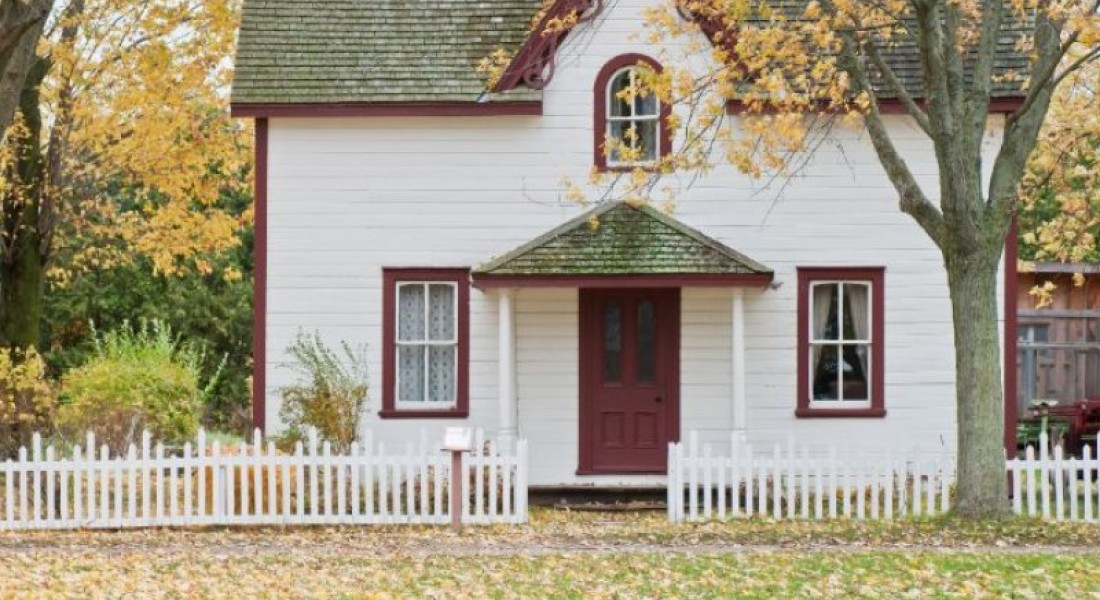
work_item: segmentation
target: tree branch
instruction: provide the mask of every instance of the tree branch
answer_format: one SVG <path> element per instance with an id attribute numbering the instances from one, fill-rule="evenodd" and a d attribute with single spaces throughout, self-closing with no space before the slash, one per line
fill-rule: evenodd
<path id="1" fill-rule="evenodd" d="M 1100 45 L 1077 59 L 1068 66 L 1054 79 L 1053 86 L 1056 89 L 1066 77 L 1072 74 L 1081 68 L 1086 64 L 1094 60 L 1100 59 Z"/>
<path id="2" fill-rule="evenodd" d="M 857 93 L 866 93 L 870 99 L 869 111 L 864 114 L 864 121 L 876 153 L 899 197 L 899 208 L 914 218 L 918 224 L 938 247 L 942 247 L 944 224 L 943 216 L 940 210 L 928 200 L 904 159 L 897 150 L 882 119 L 882 115 L 867 72 L 859 63 L 857 42 L 851 33 L 839 33 L 842 43 L 839 55 L 839 66 L 847 72 L 855 83 Z"/>
<path id="3" fill-rule="evenodd" d="M 973 134 L 972 143 L 979 143 L 985 131 L 992 90 L 995 60 L 1004 17 L 1005 6 L 1003 0 L 994 0 L 987 4 L 988 8 L 983 14 L 972 75 L 972 87 L 968 94 L 966 112 L 967 131 Z"/>
<path id="4" fill-rule="evenodd" d="M 965 111 L 966 90 L 965 85 L 965 67 L 958 43 L 962 24 L 962 16 L 959 8 L 953 2 L 946 2 L 942 5 L 944 34 L 941 38 L 946 69 L 944 74 L 947 86 L 948 98 L 952 116 L 956 123 L 965 124 L 963 118 Z"/>
<path id="5" fill-rule="evenodd" d="M 888 84 L 895 92 L 910 116 L 914 119 L 919 127 L 931 138 L 932 132 L 927 113 L 919 106 L 900 80 L 891 66 L 885 61 L 873 40 L 867 38 L 865 45 L 869 57 Z"/>
<path id="6" fill-rule="evenodd" d="M 914 2 L 917 19 L 918 38 L 929 119 L 934 132 L 933 141 L 939 146 L 946 144 L 955 135 L 956 127 L 951 108 L 950 94 L 945 74 L 948 68 L 947 61 L 944 55 L 944 36 L 939 10 L 939 2 L 932 0 L 922 0 Z"/>
<path id="7" fill-rule="evenodd" d="M 1048 18 L 1041 10 L 1036 16 L 1035 37 L 1035 50 L 1037 54 L 1033 76 L 1034 87 L 1030 87 L 1024 106 L 1007 119 L 1004 136 L 991 173 L 985 219 L 989 231 L 996 232 L 1004 229 L 1013 214 L 1018 183 L 1025 167 L 1027 159 L 1037 142 L 1039 133 L 1049 109 L 1055 86 L 1054 79 L 1051 75 L 1067 49 L 1061 42 L 1061 26 Z"/>

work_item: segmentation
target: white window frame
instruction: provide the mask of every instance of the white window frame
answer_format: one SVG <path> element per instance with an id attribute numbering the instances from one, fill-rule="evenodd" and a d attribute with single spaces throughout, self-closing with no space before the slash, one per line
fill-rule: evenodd
<path id="1" fill-rule="evenodd" d="M 394 409 L 405 411 L 427 410 L 434 411 L 456 408 L 458 398 L 459 326 L 458 317 L 459 292 L 457 283 L 452 281 L 395 281 L 394 299 L 394 383 Z M 450 346 L 454 348 L 453 375 L 454 396 L 447 402 L 430 400 L 429 389 L 429 349 L 434 346 Z M 401 340 L 401 297 L 402 287 L 420 286 L 424 288 L 424 341 Z M 422 347 L 425 354 L 424 366 L 423 401 L 409 401 L 401 399 L 401 355 L 400 348 L 411 346 Z M 430 286 L 448 286 L 453 289 L 452 316 L 453 322 L 451 340 L 430 340 L 428 332 L 430 328 Z"/>
<path id="2" fill-rule="evenodd" d="M 636 80 L 639 69 L 635 66 L 628 66 L 617 70 L 609 77 L 606 84 L 605 95 L 606 99 L 604 108 L 605 118 L 605 139 L 616 139 L 613 135 L 613 123 L 655 121 L 656 125 L 655 154 L 653 160 L 633 161 L 621 161 L 613 160 L 610 151 L 606 159 L 608 166 L 618 168 L 628 167 L 649 166 L 656 164 L 661 158 L 662 151 L 661 144 L 664 125 L 661 121 L 662 105 L 661 100 L 651 91 L 656 102 L 655 115 L 635 116 L 635 101 L 630 101 L 629 106 L 630 116 L 612 116 L 612 104 L 620 99 L 612 90 L 612 86 L 623 72 L 630 72 L 629 84 L 631 88 L 636 86 Z M 617 140 L 621 143 L 627 140 Z"/>
<path id="3" fill-rule="evenodd" d="M 859 409 L 871 408 L 874 391 L 874 295 L 875 291 L 873 283 L 865 280 L 845 279 L 821 279 L 810 282 L 808 305 L 809 314 L 806 322 L 809 329 L 807 337 L 808 344 L 805 350 L 808 354 L 808 399 L 810 408 Z M 867 399 L 844 399 L 842 371 L 838 368 L 837 379 L 837 399 L 831 400 L 815 399 L 814 394 L 815 371 L 817 366 L 814 361 L 814 346 L 828 347 L 835 346 L 838 350 L 838 358 L 843 361 L 842 349 L 843 345 L 864 345 L 867 349 L 867 367 L 865 371 L 867 390 Z M 838 285 L 837 304 L 838 334 L 836 340 L 816 339 L 814 330 L 816 287 Z M 867 337 L 863 339 L 846 339 L 844 331 L 844 300 L 845 288 L 850 285 L 860 285 L 867 289 Z"/>

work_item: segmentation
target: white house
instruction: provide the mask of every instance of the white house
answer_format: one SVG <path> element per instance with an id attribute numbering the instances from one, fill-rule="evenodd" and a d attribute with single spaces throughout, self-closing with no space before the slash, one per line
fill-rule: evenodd
<path id="1" fill-rule="evenodd" d="M 233 96 L 233 113 L 256 121 L 256 235 L 255 416 L 258 427 L 279 430 L 280 388 L 288 383 L 285 349 L 299 330 L 319 330 L 326 340 L 368 344 L 372 391 L 366 423 L 380 439 L 399 444 L 423 428 L 438 434 L 449 425 L 477 426 L 502 439 L 529 439 L 533 486 L 661 485 L 670 442 L 695 429 L 704 440 L 722 441 L 735 430 L 763 448 L 794 434 L 809 443 L 858 442 L 867 446 L 953 446 L 955 417 L 951 314 L 941 256 L 919 227 L 897 209 L 897 197 L 862 130 L 838 128 L 797 175 L 781 184 L 760 182 L 723 167 L 682 190 L 671 216 L 647 206 L 607 203 L 585 208 L 563 198 L 562 178 L 585 182 L 591 170 L 620 167 L 599 148 L 607 134 L 635 125 L 648 158 L 670 152 L 678 142 L 659 116 L 668 111 L 651 97 L 627 107 L 614 96 L 641 60 L 657 66 L 683 50 L 646 44 L 642 11 L 660 0 L 560 0 L 549 4 L 549 16 L 579 9 L 582 21 L 569 31 L 530 30 L 543 0 L 246 0 Z M 889 120 L 890 131 L 927 190 L 938 190 L 932 146 L 898 110 Z M 488 94 L 473 65 L 498 46 L 518 53 L 497 90 Z M 988 152 L 999 146 L 998 125 L 1016 101 L 1008 96 L 995 104 Z"/>

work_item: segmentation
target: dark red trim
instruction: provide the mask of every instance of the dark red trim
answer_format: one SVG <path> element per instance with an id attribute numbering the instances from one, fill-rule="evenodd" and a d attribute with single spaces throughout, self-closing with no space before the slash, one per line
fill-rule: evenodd
<path id="1" fill-rule="evenodd" d="M 1007 115 L 1016 112 L 1023 104 L 1024 98 L 996 98 L 990 101 L 989 114 L 1002 114 Z M 879 111 L 884 114 L 907 114 L 907 110 L 902 102 L 897 99 L 879 99 Z M 728 100 L 727 105 L 727 113 L 732 115 L 741 114 L 747 111 L 744 104 L 736 100 Z M 774 112 L 774 109 L 765 108 L 765 112 Z"/>
<path id="2" fill-rule="evenodd" d="M 631 53 L 614 57 L 606 63 L 596 76 L 593 93 L 594 98 L 593 111 L 594 116 L 593 135 L 593 159 L 596 169 L 601 172 L 612 171 L 631 171 L 635 167 L 608 167 L 605 146 L 607 134 L 607 86 L 611 77 L 620 69 L 641 64 L 647 65 L 659 74 L 663 69 L 661 64 L 650 57 L 641 54 Z M 669 156 L 672 151 L 671 134 L 669 122 L 672 113 L 671 108 L 667 103 L 662 102 L 660 120 L 660 157 Z"/>
<path id="3" fill-rule="evenodd" d="M 881 408 L 841 409 L 824 409 L 804 408 L 800 407 L 795 410 L 796 417 L 803 418 L 882 418 L 886 416 L 886 410 Z"/>
<path id="4" fill-rule="evenodd" d="M 676 2 L 679 16 L 686 21 L 695 22 L 713 46 L 720 47 L 731 56 L 735 56 L 738 33 L 736 21 L 732 20 L 718 7 L 711 6 L 704 4 L 700 6 L 689 6 L 683 2 Z"/>
<path id="5" fill-rule="evenodd" d="M 832 418 L 880 418 L 886 415 L 884 392 L 885 324 L 885 306 L 884 289 L 885 269 L 881 267 L 798 267 L 797 314 L 797 399 L 795 415 L 801 418 L 817 417 Z M 872 283 L 872 333 L 871 400 L 870 407 L 861 409 L 817 408 L 811 406 L 810 397 L 811 393 L 809 356 L 810 306 L 810 284 L 820 280 L 863 281 Z"/>
<path id="6" fill-rule="evenodd" d="M 472 102 L 381 103 L 278 104 L 256 103 L 233 103 L 230 110 L 234 117 L 385 117 L 462 116 L 537 116 L 542 114 L 542 101 L 491 102 L 481 103 Z"/>
<path id="7" fill-rule="evenodd" d="M 573 28 L 596 18 L 603 9 L 604 0 L 557 0 L 546 8 L 538 22 L 532 29 L 523 45 L 510 62 L 499 80 L 493 88 L 493 92 L 504 92 L 518 87 L 522 85 L 532 89 L 543 89 L 552 79 L 555 71 L 557 50 Z M 559 24 L 576 17 L 571 28 L 551 27 L 552 24 Z"/>
<path id="8" fill-rule="evenodd" d="M 597 468 L 594 445 L 597 441 L 594 426 L 595 398 L 592 392 L 601 377 L 602 343 L 597 332 L 601 331 L 598 308 L 600 298 L 606 296 L 607 292 L 593 289 L 581 289 L 578 298 L 578 356 L 579 360 L 578 381 L 578 421 L 579 449 L 577 475 L 638 474 L 667 474 L 667 468 L 655 471 L 650 468 L 632 468 L 628 465 L 621 465 L 613 469 Z M 680 442 L 681 420 L 680 380 L 681 376 L 680 342 L 682 338 L 681 309 L 682 303 L 681 288 L 663 289 L 638 289 L 637 293 L 661 297 L 666 305 L 668 318 L 661 321 L 662 333 L 660 339 L 671 339 L 675 341 L 662 346 L 665 352 L 660 359 L 663 371 L 666 375 L 664 388 L 666 433 L 669 442 Z"/>
<path id="9" fill-rule="evenodd" d="M 465 268 L 383 268 L 382 314 L 382 407 L 378 415 L 383 418 L 466 418 L 469 412 L 469 270 Z M 458 321 L 457 326 L 458 345 L 457 360 L 456 404 L 453 408 L 445 410 L 417 410 L 397 409 L 395 400 L 396 338 L 396 284 L 401 281 L 430 281 L 453 282 L 457 284 Z"/>
<path id="10" fill-rule="evenodd" d="M 254 226 L 253 243 L 254 285 L 252 339 L 253 366 L 252 389 L 252 413 L 253 427 L 266 431 L 266 317 L 267 283 L 267 228 L 268 146 L 269 132 L 267 119 L 259 118 L 255 120 L 254 159 Z"/>
<path id="11" fill-rule="evenodd" d="M 1003 359 L 1004 397 L 1004 418 L 1005 422 L 1004 439 L 1005 448 L 1008 456 L 1012 457 L 1016 455 L 1017 442 L 1016 435 L 1018 392 L 1017 352 L 1018 328 L 1018 288 L 1019 284 L 1017 270 L 1018 244 L 1018 221 L 1014 216 L 1005 241 L 1003 295 L 1004 315 L 1003 333 L 1004 339 Z"/>
<path id="12" fill-rule="evenodd" d="M 611 288 L 655 288 L 678 287 L 765 287 L 773 280 L 773 274 L 680 274 L 552 275 L 508 275 L 474 274 L 473 285 L 480 289 L 530 287 L 556 287 Z"/>

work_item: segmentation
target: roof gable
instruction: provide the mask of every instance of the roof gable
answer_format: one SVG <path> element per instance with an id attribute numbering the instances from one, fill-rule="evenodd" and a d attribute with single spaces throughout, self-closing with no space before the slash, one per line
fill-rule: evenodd
<path id="1" fill-rule="evenodd" d="M 637 205 L 612 201 L 568 222 L 498 258 L 476 268 L 473 272 L 475 279 L 496 276 L 605 276 L 630 275 L 772 275 L 772 270 L 735 250 L 647 205 Z"/>

